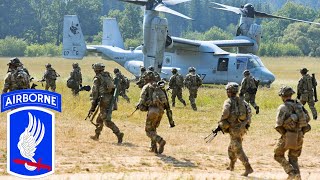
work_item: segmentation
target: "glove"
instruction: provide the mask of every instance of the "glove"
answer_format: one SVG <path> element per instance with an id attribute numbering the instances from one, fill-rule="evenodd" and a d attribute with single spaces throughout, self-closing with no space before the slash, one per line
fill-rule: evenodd
<path id="1" fill-rule="evenodd" d="M 250 125 L 248 124 L 246 124 L 245 127 L 248 131 L 250 127 Z"/>

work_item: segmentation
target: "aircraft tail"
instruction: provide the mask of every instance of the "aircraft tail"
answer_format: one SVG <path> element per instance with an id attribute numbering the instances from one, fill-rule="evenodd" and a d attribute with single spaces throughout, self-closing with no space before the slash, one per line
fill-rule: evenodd
<path id="1" fill-rule="evenodd" d="M 83 34 L 80 25 L 78 18 L 76 15 L 66 15 L 64 16 L 63 35 L 63 49 L 62 54 L 64 58 L 71 59 L 82 59 L 84 56 L 87 50 Z"/>
<path id="2" fill-rule="evenodd" d="M 115 18 L 107 18 L 103 20 L 103 32 L 102 45 L 105 45 L 118 47 L 124 49 L 124 44 L 119 28 L 118 24 Z"/>

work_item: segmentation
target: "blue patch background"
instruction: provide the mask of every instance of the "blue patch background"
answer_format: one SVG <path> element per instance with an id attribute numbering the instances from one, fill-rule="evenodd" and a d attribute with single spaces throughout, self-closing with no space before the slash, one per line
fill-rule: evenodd
<path id="1" fill-rule="evenodd" d="M 18 174 L 32 176 L 45 174 L 51 172 L 53 167 L 52 156 L 53 155 L 52 148 L 52 115 L 42 111 L 36 110 L 32 110 L 23 110 L 19 112 L 10 115 L 10 155 L 8 155 L 10 159 L 10 171 Z M 43 138 L 41 142 L 37 146 L 33 158 L 38 162 L 39 158 L 42 158 L 41 164 L 43 164 L 51 166 L 51 171 L 49 171 L 46 169 L 40 169 L 40 171 L 36 170 L 32 171 L 27 170 L 23 164 L 17 164 L 12 161 L 15 159 L 20 159 L 30 161 L 22 156 L 21 155 L 17 145 L 18 144 L 20 135 L 25 131 L 25 128 L 27 128 L 29 123 L 29 119 L 28 112 L 29 112 L 38 119 L 44 124 L 45 128 L 45 133 Z"/>

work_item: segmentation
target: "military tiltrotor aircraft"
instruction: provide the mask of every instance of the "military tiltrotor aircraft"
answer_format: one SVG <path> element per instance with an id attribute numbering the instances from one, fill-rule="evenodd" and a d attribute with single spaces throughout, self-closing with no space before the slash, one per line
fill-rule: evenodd
<path id="1" fill-rule="evenodd" d="M 258 52 L 261 38 L 262 34 L 262 30 L 261 25 L 254 23 L 254 18 L 274 18 L 294 21 L 306 23 L 311 24 L 315 24 L 320 25 L 320 23 L 285 17 L 273 15 L 261 12 L 255 10 L 253 5 L 249 3 L 244 5 L 239 8 L 213 2 L 210 2 L 221 7 L 211 7 L 213 8 L 232 12 L 241 15 L 237 31 L 236 36 L 233 40 L 218 40 L 211 42 L 222 48 L 230 48 L 237 47 L 239 53 L 251 53 L 255 54 Z"/>
<path id="2" fill-rule="evenodd" d="M 172 41 L 170 46 L 166 47 L 160 76 L 168 80 L 171 75 L 172 68 L 177 68 L 182 75 L 188 74 L 188 68 L 192 66 L 197 69 L 197 73 L 201 75 L 204 83 L 226 84 L 228 82 L 235 82 L 240 83 L 243 77 L 242 72 L 247 69 L 248 69 L 255 78 L 260 80 L 261 85 L 270 85 L 275 79 L 274 75 L 264 66 L 261 60 L 258 56 L 251 54 L 231 53 L 223 50 L 210 41 L 200 41 L 184 39 L 183 38 L 171 37 Z M 63 38 L 63 57 L 71 59 L 82 59 L 87 51 L 90 52 L 95 52 L 102 56 L 105 59 L 114 61 L 124 67 L 130 72 L 137 77 L 140 75 L 140 67 L 144 65 L 142 47 L 140 46 L 135 49 L 124 50 L 123 40 L 120 33 L 118 25 L 115 19 L 104 19 L 103 24 L 103 30 L 102 45 L 86 45 L 84 39 L 78 18 L 74 15 L 67 15 L 64 17 Z"/>

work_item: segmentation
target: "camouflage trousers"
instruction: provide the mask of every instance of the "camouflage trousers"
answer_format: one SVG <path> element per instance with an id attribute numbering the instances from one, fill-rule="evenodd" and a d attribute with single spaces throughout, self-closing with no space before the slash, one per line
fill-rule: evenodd
<path id="1" fill-rule="evenodd" d="M 197 93 L 198 89 L 188 89 L 189 91 L 189 100 L 192 107 L 196 107 L 195 99 L 197 98 Z"/>
<path id="2" fill-rule="evenodd" d="M 75 83 L 75 86 L 71 89 L 72 93 L 72 94 L 76 96 L 77 95 L 79 95 L 79 91 L 80 83 Z"/>
<path id="3" fill-rule="evenodd" d="M 50 87 L 53 92 L 55 92 L 56 88 L 56 80 L 47 79 L 46 81 L 45 90 L 49 90 Z"/>
<path id="4" fill-rule="evenodd" d="M 164 113 L 164 108 L 162 107 L 155 107 L 151 106 L 148 111 L 147 116 L 145 127 L 146 134 L 151 140 L 151 145 L 155 145 L 155 144 L 160 142 L 163 138 L 161 136 L 157 135 L 157 131 L 156 130 L 157 128 L 160 124 L 160 122 Z"/>
<path id="5" fill-rule="evenodd" d="M 121 96 L 129 103 L 130 103 L 130 99 L 127 95 L 126 93 L 126 89 L 120 89 L 119 94 Z"/>
<path id="6" fill-rule="evenodd" d="M 95 132 L 99 136 L 103 128 L 103 124 L 104 122 L 106 126 L 112 130 L 114 134 L 118 135 L 120 134 L 120 130 L 119 129 L 115 124 L 115 123 L 110 120 L 112 119 L 108 119 L 107 116 L 109 106 L 111 101 L 112 95 L 107 95 L 109 96 L 102 97 L 100 101 L 100 112 L 96 121 L 97 125 L 95 131 Z"/>
<path id="7" fill-rule="evenodd" d="M 303 142 L 303 135 L 302 131 L 299 131 L 298 138 L 298 144 L 296 148 L 294 149 L 289 149 L 285 148 L 286 138 L 285 140 L 285 135 L 282 135 L 280 139 L 278 139 L 278 141 L 275 147 L 274 152 L 274 158 L 277 162 L 281 163 L 280 164 L 284 169 L 287 174 L 288 174 L 293 171 L 294 171 L 299 174 L 300 172 L 299 166 L 298 163 L 298 158 L 301 154 Z M 287 150 L 288 150 L 288 159 L 287 161 L 284 155 Z"/>
<path id="8" fill-rule="evenodd" d="M 228 149 L 228 153 L 231 164 L 233 163 L 233 164 L 239 159 L 243 164 L 245 166 L 249 165 L 249 161 L 248 158 L 245 153 L 242 146 L 243 137 L 246 132 L 246 131 L 245 127 L 241 127 L 230 127 L 230 133 L 229 131 L 230 137 L 230 143 Z"/>
<path id="9" fill-rule="evenodd" d="M 245 93 L 244 96 L 244 98 L 246 102 L 251 104 L 255 109 L 257 106 L 256 101 L 255 103 L 256 94 Z"/>
<path id="10" fill-rule="evenodd" d="M 175 100 L 177 96 L 178 98 L 178 99 L 181 103 L 185 104 L 185 101 L 182 97 L 182 88 L 173 88 L 172 91 L 172 97 L 171 95 L 172 99 L 172 104 L 175 104 Z"/>
<path id="11" fill-rule="evenodd" d="M 313 116 L 313 119 L 317 119 L 317 111 L 315 107 L 314 97 L 313 92 L 308 92 L 310 93 L 305 93 L 301 94 L 300 101 L 304 106 L 307 102 L 308 104 Z"/>

